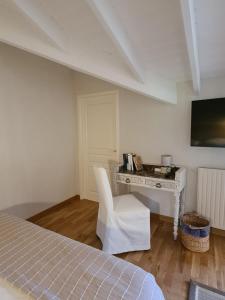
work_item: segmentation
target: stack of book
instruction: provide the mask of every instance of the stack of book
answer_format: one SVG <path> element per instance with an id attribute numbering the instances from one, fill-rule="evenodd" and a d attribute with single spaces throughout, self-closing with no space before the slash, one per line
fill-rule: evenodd
<path id="1" fill-rule="evenodd" d="M 132 172 L 133 171 L 141 171 L 142 169 L 142 162 L 141 157 L 136 155 L 137 154 L 131 153 L 124 153 L 123 156 L 123 167 L 124 169 Z"/>

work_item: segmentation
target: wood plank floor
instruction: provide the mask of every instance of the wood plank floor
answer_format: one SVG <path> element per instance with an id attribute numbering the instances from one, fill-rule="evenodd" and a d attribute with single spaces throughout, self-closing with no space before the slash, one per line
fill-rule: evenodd
<path id="1" fill-rule="evenodd" d="M 152 240 L 151 238 L 152 249 L 148 251 L 132 252 L 123 254 L 118 256 L 141 267 L 145 270 L 154 274 L 158 283 L 162 289 L 167 300 L 182 300 L 187 299 L 188 289 L 188 281 L 192 279 L 225 291 L 225 238 L 217 235 L 211 235 L 211 244 L 210 251 L 203 254 L 193 253 L 183 248 L 179 240 L 175 242 L 172 237 L 172 225 L 168 222 L 159 220 L 155 217 L 151 219 L 151 224 Z M 101 243 L 95 233 L 96 227 L 98 204 L 92 201 L 75 199 L 68 202 L 66 204 L 39 216 L 29 219 L 33 222 L 43 227 L 92 246 L 101 249 Z"/>

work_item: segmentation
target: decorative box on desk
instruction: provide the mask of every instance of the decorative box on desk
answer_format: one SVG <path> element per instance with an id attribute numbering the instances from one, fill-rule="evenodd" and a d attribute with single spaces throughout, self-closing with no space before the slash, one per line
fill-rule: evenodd
<path id="1" fill-rule="evenodd" d="M 184 206 L 184 190 L 186 183 L 186 169 L 181 167 L 175 167 L 171 168 L 171 172 L 165 174 L 161 174 L 155 173 L 155 168 L 161 168 L 161 166 L 143 164 L 143 171 L 133 171 L 133 172 L 125 170 L 118 164 L 114 164 L 111 169 L 112 171 L 112 181 L 115 191 L 117 190 L 116 186 L 120 183 L 130 185 L 144 187 L 157 190 L 161 190 L 174 193 L 175 197 L 174 214 L 174 239 L 177 239 L 178 228 L 179 218 L 180 214 L 183 214 Z"/>

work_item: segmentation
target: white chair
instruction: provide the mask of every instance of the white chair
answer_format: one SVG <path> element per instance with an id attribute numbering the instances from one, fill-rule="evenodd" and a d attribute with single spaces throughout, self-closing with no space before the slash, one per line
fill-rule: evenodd
<path id="1" fill-rule="evenodd" d="M 106 171 L 104 168 L 94 167 L 94 171 L 96 179 L 97 189 L 99 200 L 99 206 L 96 235 L 101 239 L 103 246 L 103 251 L 112 254 L 116 254 L 125 252 L 150 249 L 150 210 L 144 205 L 133 195 L 129 194 L 113 197 L 112 194 L 110 185 Z"/>

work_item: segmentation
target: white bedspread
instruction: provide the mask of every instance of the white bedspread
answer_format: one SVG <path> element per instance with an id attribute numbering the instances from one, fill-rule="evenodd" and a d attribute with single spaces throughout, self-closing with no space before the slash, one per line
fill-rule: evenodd
<path id="1" fill-rule="evenodd" d="M 23 299 L 54 300 L 136 300 L 164 300 L 163 294 L 155 281 L 154 277 L 140 268 L 123 260 L 106 253 L 37 226 L 21 219 L 0 213 L 0 300 L 19 300 Z"/>

